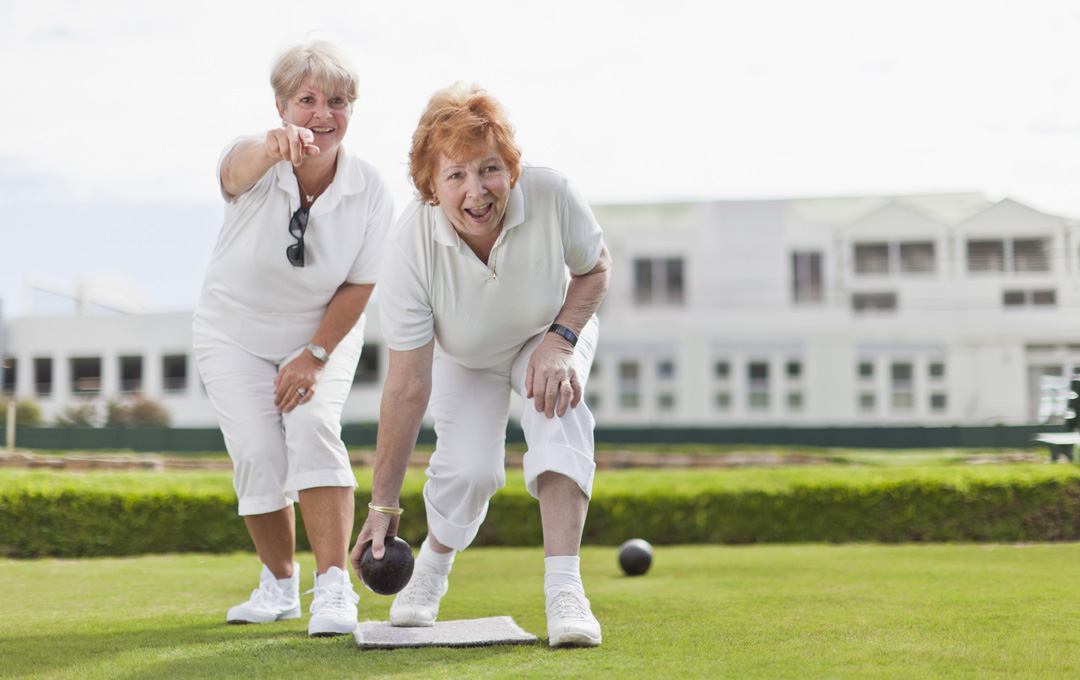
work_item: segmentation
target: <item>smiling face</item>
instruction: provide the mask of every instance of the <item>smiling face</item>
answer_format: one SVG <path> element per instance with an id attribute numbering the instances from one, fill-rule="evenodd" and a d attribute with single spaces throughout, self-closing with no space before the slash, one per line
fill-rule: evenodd
<path id="1" fill-rule="evenodd" d="M 321 154 L 335 151 L 345 135 L 351 115 L 352 108 L 344 94 L 326 94 L 312 82 L 312 78 L 308 76 L 302 83 L 299 90 L 283 102 L 277 101 L 278 111 L 285 123 L 309 129 L 314 133 L 314 144 L 319 147 Z"/>
<path id="2" fill-rule="evenodd" d="M 505 163 L 492 146 L 482 152 L 460 160 L 453 160 L 440 153 L 434 180 L 434 190 L 440 206 L 456 230 L 464 236 L 485 236 L 496 230 L 502 223 L 511 189 L 511 179 Z"/>

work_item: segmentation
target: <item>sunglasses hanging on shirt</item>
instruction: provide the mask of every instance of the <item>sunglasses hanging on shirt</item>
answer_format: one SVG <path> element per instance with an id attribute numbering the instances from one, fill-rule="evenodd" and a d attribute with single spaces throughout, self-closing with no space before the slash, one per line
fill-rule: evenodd
<path id="1" fill-rule="evenodd" d="M 296 210 L 291 219 L 289 225 L 289 231 L 292 236 L 297 239 L 296 243 L 288 246 L 286 252 L 287 258 L 291 265 L 298 267 L 304 267 L 305 263 L 304 235 L 307 227 L 309 212 L 309 207 L 301 207 Z"/>

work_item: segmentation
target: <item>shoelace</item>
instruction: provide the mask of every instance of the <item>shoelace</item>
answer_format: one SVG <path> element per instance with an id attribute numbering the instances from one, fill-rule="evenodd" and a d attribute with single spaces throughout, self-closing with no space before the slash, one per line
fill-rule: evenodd
<path id="1" fill-rule="evenodd" d="M 407 588 L 402 594 L 405 603 L 411 605 L 416 604 L 430 606 L 436 603 L 441 593 L 441 587 L 444 576 L 430 569 L 423 569 L 414 574 Z"/>
<path id="2" fill-rule="evenodd" d="M 582 595 L 570 589 L 560 589 L 554 591 L 551 595 L 550 613 L 564 618 L 587 620 L 591 619 L 587 599 Z"/>
<path id="3" fill-rule="evenodd" d="M 259 588 L 253 589 L 250 601 L 254 606 L 261 607 L 266 607 L 275 604 L 277 599 L 281 597 L 283 591 L 277 583 L 272 581 L 265 581 L 260 583 Z"/>
<path id="4" fill-rule="evenodd" d="M 311 606 L 312 610 L 319 604 L 335 608 L 339 608 L 347 606 L 347 600 L 351 600 L 351 603 L 355 605 L 359 602 L 360 597 L 352 588 L 340 583 L 324 586 L 317 586 L 303 593 L 305 595 L 314 593 L 314 599 Z"/>

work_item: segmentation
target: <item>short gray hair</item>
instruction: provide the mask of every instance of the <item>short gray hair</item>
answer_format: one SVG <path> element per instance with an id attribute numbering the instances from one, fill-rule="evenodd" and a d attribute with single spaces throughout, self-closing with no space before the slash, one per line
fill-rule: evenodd
<path id="1" fill-rule="evenodd" d="M 358 97 L 358 75 L 349 58 L 336 44 L 322 39 L 289 47 L 280 53 L 273 62 L 270 80 L 276 99 L 283 104 L 299 90 L 305 79 L 310 75 L 314 85 L 326 94 L 343 94 L 351 106 Z"/>

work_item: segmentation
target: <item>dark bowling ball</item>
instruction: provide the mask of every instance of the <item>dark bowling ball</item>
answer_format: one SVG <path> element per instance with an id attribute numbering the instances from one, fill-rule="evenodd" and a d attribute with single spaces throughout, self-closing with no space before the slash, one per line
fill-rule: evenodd
<path id="1" fill-rule="evenodd" d="M 653 548 L 649 543 L 641 539 L 631 539 L 620 545 L 618 556 L 620 566 L 626 574 L 632 576 L 641 575 L 648 571 L 651 565 L 653 553 Z"/>
<path id="2" fill-rule="evenodd" d="M 360 574 L 365 586 L 374 593 L 382 595 L 392 595 L 401 591 L 410 580 L 414 566 L 414 558 L 411 548 L 407 542 L 397 536 L 386 540 L 384 557 L 380 561 L 374 558 L 370 543 L 364 550 L 361 557 Z"/>

